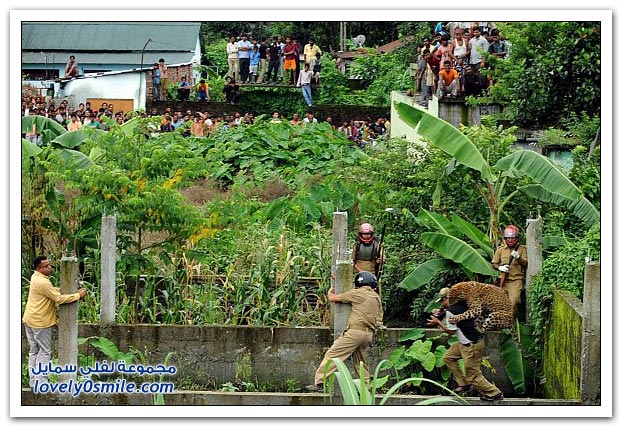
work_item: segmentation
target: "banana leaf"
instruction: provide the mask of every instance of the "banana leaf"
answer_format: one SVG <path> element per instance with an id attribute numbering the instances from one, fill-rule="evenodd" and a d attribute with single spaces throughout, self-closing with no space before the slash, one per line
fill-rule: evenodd
<path id="1" fill-rule="evenodd" d="M 495 167 L 503 171 L 507 171 L 513 168 L 525 173 L 533 180 L 542 185 L 544 189 L 554 194 L 573 200 L 579 199 L 582 195 L 581 191 L 547 158 L 531 150 L 521 150 L 510 154 L 502 158 L 496 163 Z"/>
<path id="2" fill-rule="evenodd" d="M 84 169 L 88 169 L 96 164 L 85 154 L 75 150 L 66 149 L 62 149 L 57 151 L 53 154 L 56 156 L 62 161 L 72 168 Z"/>
<path id="3" fill-rule="evenodd" d="M 443 179 L 441 178 L 437 180 L 436 186 L 432 196 L 432 206 L 436 208 L 440 206 L 440 203 L 442 195 L 442 189 Z"/>
<path id="4" fill-rule="evenodd" d="M 21 152 L 21 156 L 22 160 L 26 159 L 30 157 L 36 157 L 42 150 L 41 148 L 29 141 L 23 138 L 22 137 Z"/>
<path id="5" fill-rule="evenodd" d="M 429 282 L 438 272 L 451 269 L 453 266 L 451 262 L 446 259 L 439 258 L 427 261 L 419 265 L 398 284 L 398 287 L 411 291 L 418 289 L 423 285 Z"/>
<path id="6" fill-rule="evenodd" d="M 21 122 L 22 134 L 31 131 L 33 123 L 35 124 L 37 134 L 41 135 L 43 144 L 48 143 L 57 137 L 67 132 L 66 129 L 55 120 L 45 117 L 36 115 L 38 116 L 23 116 Z"/>
<path id="7" fill-rule="evenodd" d="M 91 150 L 88 157 L 95 163 L 104 158 L 106 154 L 105 150 L 98 146 L 94 146 Z"/>
<path id="8" fill-rule="evenodd" d="M 533 344 L 532 333 L 531 328 L 527 325 L 516 322 L 521 343 L 520 346 L 515 340 L 511 334 L 507 333 L 500 342 L 499 347 L 500 356 L 504 364 L 507 375 L 516 393 L 522 395 L 527 394 L 527 385 L 535 376 L 535 371 L 534 367 L 530 365 L 524 356 L 523 350 L 528 351 Z"/>
<path id="9" fill-rule="evenodd" d="M 487 235 L 471 224 L 455 214 L 452 214 L 451 220 L 454 225 L 462 232 L 474 243 L 483 250 L 488 257 L 492 258 L 494 254 L 494 251 L 491 243 Z"/>
<path id="10" fill-rule="evenodd" d="M 401 102 L 395 102 L 395 108 L 402 120 L 414 129 L 432 145 L 451 155 L 460 163 L 481 173 L 483 179 L 493 183 L 496 179 L 491 172 L 490 167 L 477 148 L 470 140 L 455 127 L 449 123 L 428 113 Z"/>
<path id="11" fill-rule="evenodd" d="M 537 184 L 531 184 L 519 188 L 520 191 L 530 197 L 547 203 L 552 203 L 559 206 L 564 206 L 576 216 L 584 222 L 590 227 L 596 223 L 600 222 L 600 214 L 596 208 L 583 196 L 580 196 L 575 199 L 571 199 L 557 194 L 553 194 L 541 185 Z"/>
<path id="12" fill-rule="evenodd" d="M 137 116 L 128 121 L 123 123 L 121 126 L 121 128 L 123 132 L 126 136 L 130 136 L 133 135 L 135 129 L 136 129 L 137 125 L 141 123 L 141 118 Z"/>
<path id="13" fill-rule="evenodd" d="M 442 215 L 432 212 L 426 210 L 422 208 L 419 211 L 417 218 L 417 222 L 420 224 L 439 231 L 452 236 L 456 237 L 460 237 L 461 235 L 460 231 L 446 218 Z"/>
<path id="14" fill-rule="evenodd" d="M 53 143 L 61 145 L 65 148 L 72 149 L 80 145 L 86 139 L 94 135 L 102 135 L 108 133 L 102 130 L 91 128 L 86 128 L 75 131 L 67 132 L 53 139 Z"/>
<path id="15" fill-rule="evenodd" d="M 496 276 L 496 272 L 492 267 L 489 261 L 485 259 L 473 248 L 462 240 L 446 234 L 432 232 L 422 233 L 421 239 L 423 243 L 435 250 L 444 257 L 451 260 L 456 263 L 461 265 L 464 269 L 474 273 L 478 273 L 488 276 Z"/>

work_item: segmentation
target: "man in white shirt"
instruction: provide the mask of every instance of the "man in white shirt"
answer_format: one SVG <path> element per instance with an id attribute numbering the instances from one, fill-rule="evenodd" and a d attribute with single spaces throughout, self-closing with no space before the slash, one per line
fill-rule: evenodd
<path id="1" fill-rule="evenodd" d="M 312 111 L 308 110 L 307 111 L 303 120 L 304 123 L 318 123 L 317 119 L 314 117 L 314 113 Z"/>
<path id="2" fill-rule="evenodd" d="M 313 102 L 312 98 L 311 83 L 313 77 L 313 73 L 310 69 L 310 65 L 307 63 L 304 64 L 304 70 L 300 73 L 298 78 L 297 87 L 302 87 L 302 93 L 305 100 L 308 106 L 312 106 Z"/>
<path id="3" fill-rule="evenodd" d="M 469 43 L 471 48 L 470 55 L 469 63 L 472 68 L 474 73 L 478 73 L 480 68 L 483 68 L 485 64 L 485 59 L 483 54 L 488 52 L 489 48 L 489 44 L 486 38 L 482 37 L 480 33 L 480 29 L 478 27 L 474 27 L 473 30 L 474 37 L 470 39 Z"/>
<path id="4" fill-rule="evenodd" d="M 228 66 L 228 70 L 227 75 L 232 78 L 237 80 L 239 77 L 238 65 L 239 59 L 238 50 L 238 46 L 236 42 L 236 37 L 231 37 L 230 41 L 227 45 Z"/>

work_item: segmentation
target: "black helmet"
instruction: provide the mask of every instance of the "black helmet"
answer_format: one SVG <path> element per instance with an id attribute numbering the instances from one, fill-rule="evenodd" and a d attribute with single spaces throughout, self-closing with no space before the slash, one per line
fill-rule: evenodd
<path id="1" fill-rule="evenodd" d="M 374 274 L 366 271 L 361 271 L 355 276 L 354 283 L 355 287 L 369 286 L 373 289 L 376 289 L 377 285 L 377 279 Z"/>

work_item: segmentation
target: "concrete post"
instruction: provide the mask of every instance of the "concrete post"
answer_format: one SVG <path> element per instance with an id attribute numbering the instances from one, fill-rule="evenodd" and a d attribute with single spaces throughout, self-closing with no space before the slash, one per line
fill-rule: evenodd
<path id="1" fill-rule="evenodd" d="M 600 262 L 588 262 L 585 267 L 584 280 L 583 307 L 581 363 L 581 378 L 580 387 L 581 397 L 584 404 L 593 405 L 600 405 L 601 399 L 601 353 L 600 349 L 601 343 L 601 314 L 600 310 L 601 296 Z"/>
<path id="2" fill-rule="evenodd" d="M 531 285 L 534 278 L 540 271 L 542 267 L 542 218 L 540 217 L 536 219 L 527 219 L 526 241 L 528 264 L 526 274 L 525 292 L 526 298 L 525 304 L 526 310 L 526 319 L 530 319 L 529 306 L 528 302 L 530 293 Z"/>
<path id="3" fill-rule="evenodd" d="M 116 297 L 116 216 L 103 216 L 101 230 L 101 294 L 100 317 L 100 324 L 104 327 L 115 323 Z"/>
<path id="4" fill-rule="evenodd" d="M 58 366 L 62 367 L 71 365 L 77 368 L 78 354 L 78 302 L 59 305 L 58 318 Z M 61 294 L 71 294 L 77 292 L 78 268 L 78 259 L 74 256 L 64 257 L 60 260 L 60 290 Z M 77 381 L 77 372 L 67 372 L 59 374 L 59 382 L 67 382 L 71 380 Z"/>
<path id="5" fill-rule="evenodd" d="M 351 251 L 348 245 L 347 238 L 347 212 L 333 212 L 333 235 L 332 258 L 332 269 L 334 277 L 334 281 L 335 293 L 340 294 L 352 288 L 352 270 Z M 334 337 L 335 339 L 344 331 L 347 326 L 351 308 L 350 304 L 335 303 L 333 310 L 333 319 Z"/>

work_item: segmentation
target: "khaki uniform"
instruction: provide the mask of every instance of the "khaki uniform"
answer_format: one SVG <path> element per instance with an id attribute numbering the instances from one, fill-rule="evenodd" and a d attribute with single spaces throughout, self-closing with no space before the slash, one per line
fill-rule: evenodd
<path id="1" fill-rule="evenodd" d="M 446 352 L 443 359 L 446 366 L 452 373 L 458 385 L 462 386 L 471 385 L 481 394 L 489 396 L 493 396 L 501 392 L 498 388 L 487 380 L 481 372 L 481 365 L 485 344 L 483 337 L 477 342 L 466 345 L 459 342 L 453 343 Z M 462 358 L 464 365 L 464 374 L 459 362 Z"/>
<path id="2" fill-rule="evenodd" d="M 512 259 L 511 253 L 514 249 L 509 248 L 506 244 L 504 244 L 497 249 L 493 257 L 492 263 L 496 269 L 499 265 L 511 264 L 510 265 L 510 269 L 508 273 L 500 273 L 506 275 L 503 287 L 507 292 L 514 306 L 520 302 L 520 297 L 523 286 L 523 282 L 525 274 L 525 270 L 516 259 L 510 264 L 510 258 Z M 521 258 L 527 261 L 527 251 L 525 246 L 519 245 L 517 249 Z"/>
<path id="3" fill-rule="evenodd" d="M 458 341 L 452 344 L 445 353 L 443 360 L 446 367 L 451 371 L 458 386 L 463 387 L 470 385 L 483 395 L 490 396 L 494 396 L 502 392 L 498 388 L 487 380 L 481 371 L 481 363 L 485 346 L 484 337 L 475 328 L 473 319 L 464 320 L 453 325 L 449 320 L 452 316 L 464 313 L 468 308 L 465 301 L 460 301 L 448 307 L 444 322 L 447 328 L 454 331 Z M 462 358 L 464 367 L 464 372 L 459 362 Z"/>
<path id="4" fill-rule="evenodd" d="M 326 367 L 331 358 L 337 358 L 344 361 L 351 356 L 355 370 L 360 377 L 359 362 L 364 360 L 363 351 L 371 344 L 376 326 L 382 324 L 383 316 L 382 304 L 379 296 L 370 286 L 363 286 L 352 289 L 340 295 L 343 303 L 349 303 L 353 306 L 346 330 L 338 337 L 326 353 L 315 374 L 314 384 L 323 384 L 325 378 L 337 369 L 334 363 Z M 365 379 L 369 379 L 369 371 L 364 364 Z"/>

